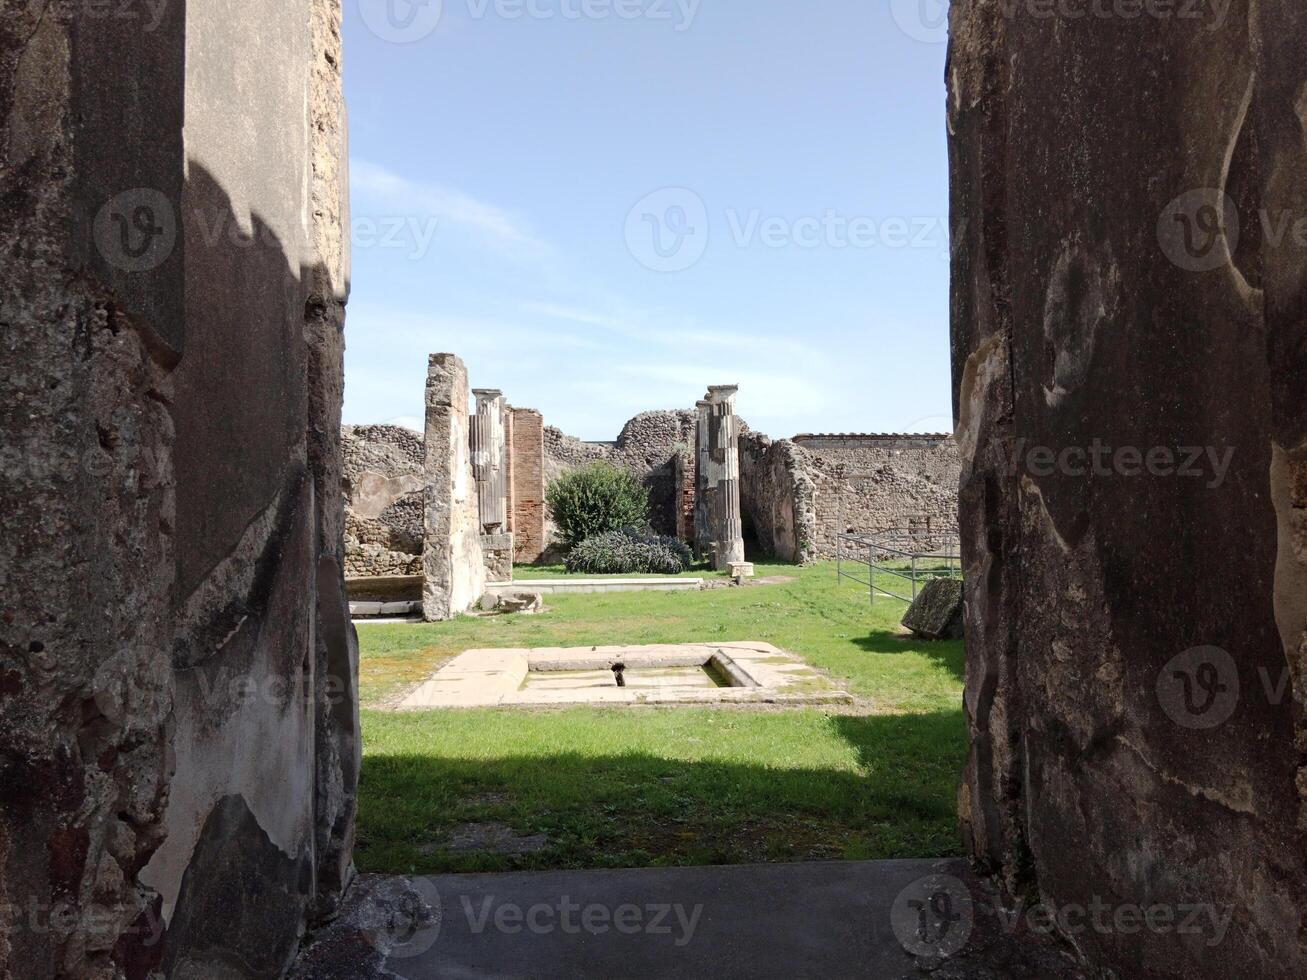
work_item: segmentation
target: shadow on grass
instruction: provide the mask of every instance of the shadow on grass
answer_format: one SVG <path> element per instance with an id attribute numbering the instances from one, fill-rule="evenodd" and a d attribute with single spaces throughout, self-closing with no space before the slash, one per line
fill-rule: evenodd
<path id="1" fill-rule="evenodd" d="M 944 666 L 960 681 L 965 681 L 965 646 L 962 640 L 943 640 L 931 641 L 911 634 L 873 629 L 869 634 L 854 638 L 852 642 L 860 649 L 875 654 L 902 654 L 910 652 L 920 653 Z"/>
<path id="2" fill-rule="evenodd" d="M 557 751 L 535 739 L 521 751 L 460 758 L 456 743 L 441 751 L 439 724 L 431 725 L 431 753 L 369 751 L 363 762 L 356 857 L 362 871 L 408 873 L 692 865 L 834 859 L 934 857 L 958 854 L 955 812 L 956 785 L 964 753 L 964 730 L 960 711 L 905 716 L 829 717 L 830 732 L 854 748 L 857 767 L 788 768 L 781 753 L 761 762 L 677 759 L 644 750 Z M 545 849 L 522 855 L 451 851 L 445 846 L 452 828 L 465 823 L 504 823 L 517 835 L 545 835 Z M 555 741 L 567 744 L 565 729 Z"/>

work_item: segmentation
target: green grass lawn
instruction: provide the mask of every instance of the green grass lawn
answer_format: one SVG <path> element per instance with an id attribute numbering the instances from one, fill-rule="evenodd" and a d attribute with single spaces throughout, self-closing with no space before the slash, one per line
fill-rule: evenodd
<path id="1" fill-rule="evenodd" d="M 934 856 L 958 853 L 954 793 L 966 746 L 961 708 L 962 644 L 925 644 L 897 631 L 905 604 L 881 599 L 869 606 L 865 587 L 846 582 L 837 588 L 833 565 L 811 567 L 759 566 L 758 575 L 793 577 L 785 584 L 688 592 L 549 596 L 549 612 L 539 617 L 464 618 L 445 624 L 360 627 L 364 752 L 356 858 L 362 870 L 404 873 Z M 566 646 L 760 639 L 800 654 L 861 699 L 857 709 L 611 708 L 443 710 L 399 714 L 381 708 L 457 653 L 472 647 Z M 522 834 L 545 834 L 550 844 L 539 852 L 521 856 L 449 852 L 441 846 L 451 828 L 468 822 L 499 822 Z"/>

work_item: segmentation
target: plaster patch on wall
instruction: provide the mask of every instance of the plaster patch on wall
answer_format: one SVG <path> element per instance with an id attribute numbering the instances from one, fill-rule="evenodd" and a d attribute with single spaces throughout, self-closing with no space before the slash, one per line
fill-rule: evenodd
<path id="1" fill-rule="evenodd" d="M 1046 403 L 1055 408 L 1069 394 L 1080 388 L 1088 377 L 1098 332 L 1102 325 L 1114 315 L 1116 294 L 1120 287 L 1119 272 L 1109 258 L 1101 262 L 1078 243 L 1067 242 L 1054 267 L 1045 298 L 1043 330 L 1051 361 L 1051 376 L 1046 377 L 1044 392 Z"/>

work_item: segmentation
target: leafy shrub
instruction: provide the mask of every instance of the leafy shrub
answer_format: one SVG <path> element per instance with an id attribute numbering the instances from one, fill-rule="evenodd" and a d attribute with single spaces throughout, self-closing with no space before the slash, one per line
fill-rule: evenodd
<path id="1" fill-rule="evenodd" d="M 642 532 L 627 528 L 590 537 L 574 547 L 565 560 L 568 573 L 609 574 L 651 573 L 672 575 L 680 573 L 690 568 L 692 557 L 689 548 L 678 539 Z"/>
<path id="2" fill-rule="evenodd" d="M 597 462 L 562 476 L 549 485 L 546 496 L 551 516 L 565 545 L 571 548 L 592 537 L 623 528 L 645 526 L 649 519 L 648 491 L 628 472 L 605 462 Z"/>

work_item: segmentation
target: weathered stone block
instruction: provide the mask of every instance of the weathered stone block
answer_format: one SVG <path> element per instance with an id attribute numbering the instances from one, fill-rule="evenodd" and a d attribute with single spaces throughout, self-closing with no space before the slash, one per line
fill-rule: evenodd
<path id="1" fill-rule="evenodd" d="M 511 533 L 481 536 L 481 549 L 486 572 L 486 582 L 491 583 L 500 583 L 513 581 L 514 537 Z"/>
<path id="2" fill-rule="evenodd" d="M 933 579 L 923 585 L 901 621 L 903 626 L 918 635 L 930 639 L 960 639 L 963 635 L 963 583 L 956 579 Z"/>
<path id="3" fill-rule="evenodd" d="M 499 593 L 488 593 L 482 597 L 480 606 L 483 611 L 492 612 L 522 614 L 537 614 L 543 611 L 544 606 L 542 594 L 534 592 L 503 592 Z"/>

